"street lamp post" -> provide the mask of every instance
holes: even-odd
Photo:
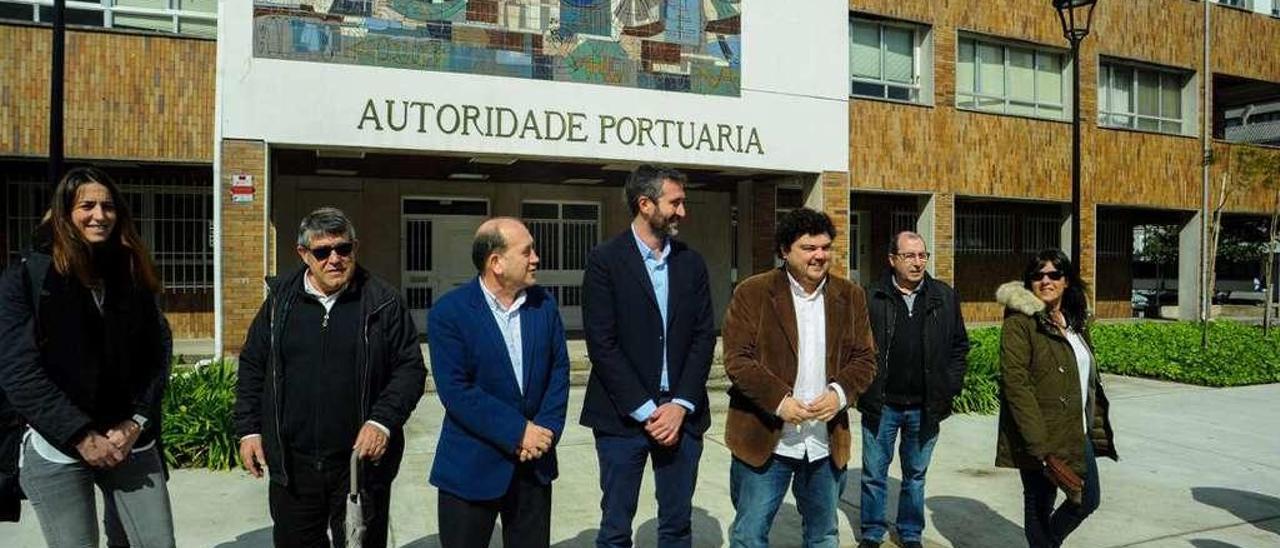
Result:
[[[1080,228],[1081,210],[1081,143],[1080,129],[1081,125],[1080,102],[1080,44],[1090,31],[1093,10],[1098,0],[1052,0],[1053,6],[1057,10],[1062,26],[1064,37],[1070,42],[1072,61],[1072,149],[1071,260],[1077,269],[1082,269],[1081,258],[1081,232]]]

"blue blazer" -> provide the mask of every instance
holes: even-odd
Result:
[[[597,247],[589,256],[583,281],[583,322],[591,368],[580,423],[596,431],[616,435],[644,435],[643,425],[628,416],[647,400],[658,400],[663,360],[664,329],[653,286],[631,230],[627,227],[621,234]],[[665,345],[671,396],[693,403],[696,411],[685,417],[684,429],[696,435],[702,435],[710,425],[706,385],[715,346],[715,332],[707,268],[702,257],[680,240],[672,240],[668,261],[669,295]]]
[[[428,316],[428,338],[433,376],[445,413],[429,483],[464,500],[487,500],[501,497],[508,489],[518,462],[518,448],[523,436],[527,420],[553,431],[557,443],[563,431],[567,408],[569,377],[569,361],[562,321],[555,300],[540,286],[529,287],[520,314],[523,355],[524,394],[519,389],[502,335],[476,278],[469,283],[453,290],[435,302]],[[546,485],[558,476],[555,448],[532,463],[537,479]]]

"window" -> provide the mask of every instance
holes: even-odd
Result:
[[[1108,127],[1125,128],[1174,134],[1183,134],[1187,129],[1184,121],[1184,94],[1189,78],[1188,74],[1168,70],[1125,64],[1113,61],[1104,61],[1100,64],[1098,92],[1099,125]]]
[[[793,210],[801,208],[805,206],[805,201],[803,189],[798,187],[778,186],[775,191],[775,224],[781,221],[782,217]]]
[[[853,18],[850,22],[850,53],[851,95],[911,102],[922,102],[922,98],[927,97],[927,74],[921,74],[928,69],[927,62],[922,62],[926,49],[927,30],[915,25]]]
[[[209,38],[216,38],[217,10],[218,0],[68,0],[64,19],[68,25],[76,25],[144,30],[176,33]],[[53,9],[49,0],[0,0],[0,19],[13,19],[50,23],[53,18]]]
[[[600,228],[600,208],[599,204],[540,202],[523,202],[522,207],[522,216],[534,239],[536,251],[540,259],[540,270],[585,270],[587,256],[599,240]]]
[[[1123,257],[1126,252],[1126,236],[1132,239],[1132,232],[1126,234],[1124,223],[1119,219],[1100,219],[1097,224],[1097,238],[1098,255],[1102,257],[1115,258]]]
[[[893,210],[890,216],[890,232],[893,236],[904,231],[909,231],[913,232],[917,231],[918,213],[914,210]]]
[[[956,228],[955,249],[957,253],[968,254],[996,254],[1013,252],[1012,234],[1013,216],[1008,213],[959,212],[956,216]]]
[[[956,70],[958,108],[1054,119],[1067,119],[1064,97],[1069,92],[1064,72],[1067,68],[1066,55],[1058,51],[986,41],[961,35]]]
[[[173,175],[137,174],[116,175],[120,190],[129,205],[137,230],[151,252],[166,292],[171,293],[197,292],[211,290],[213,278],[212,221],[213,206],[210,175],[205,172]],[[32,247],[32,232],[46,209],[52,188],[40,174],[29,173],[4,178],[8,198],[6,235],[8,239],[7,246],[12,262]]]
[[[1023,219],[1022,252],[1030,254],[1036,253],[1044,248],[1061,248],[1061,236],[1063,220],[1060,216],[1049,214],[1027,214]]]

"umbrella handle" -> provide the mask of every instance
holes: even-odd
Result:
[[[351,455],[350,462],[349,480],[350,484],[349,494],[355,496],[359,494],[359,484],[358,480],[359,464],[359,456],[357,451],[353,450]]]

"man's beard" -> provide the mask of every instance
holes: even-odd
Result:
[[[671,216],[661,217],[656,215],[648,220],[649,224],[654,234],[664,237],[674,237],[678,234],[677,221],[672,221]]]

